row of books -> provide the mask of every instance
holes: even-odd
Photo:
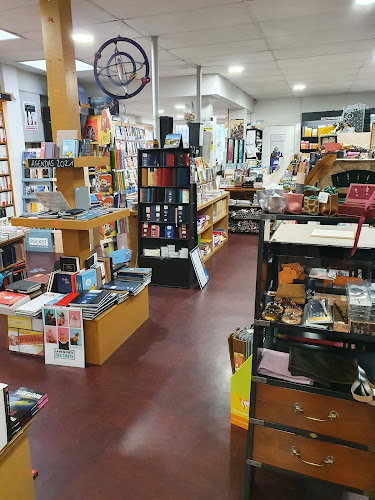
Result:
[[[25,188],[25,195],[34,195],[35,193],[42,192],[47,192],[52,191],[52,190],[51,186],[47,185],[38,185],[32,184],[34,185],[26,185]]]
[[[146,237],[156,238],[161,237],[172,239],[178,238],[179,239],[184,240],[188,239],[188,230],[186,224],[182,224],[178,226],[168,225],[159,226],[158,224],[152,224],[147,222],[143,222],[141,228],[141,236]]]
[[[0,158],[7,158],[7,153],[6,146],[4,145],[0,145]]]
[[[155,205],[147,206],[148,205],[140,207],[139,214],[141,216],[141,220],[145,221],[160,222],[175,224],[183,224],[188,222],[188,207],[184,205],[179,205],[175,207],[171,205]]]
[[[0,175],[9,174],[9,168],[8,161],[4,160],[5,161],[0,161]]]
[[[14,391],[10,391],[8,385],[0,383],[0,450],[4,448],[8,442],[10,442],[15,434],[20,431],[43,406],[48,402],[48,398],[47,394],[25,387],[21,387]]]
[[[162,167],[156,168],[142,168],[142,187],[152,186],[167,187],[165,186],[185,187],[190,184],[190,169],[186,167],[168,168]]]
[[[156,202],[163,203],[184,203],[188,204],[190,197],[189,189],[178,189],[168,188],[164,189],[146,188],[140,188],[140,201],[144,203],[152,203]]]
[[[8,205],[13,203],[13,199],[12,192],[10,191],[6,192],[1,192],[0,195],[0,205]]]
[[[0,126],[4,126],[3,118],[2,111],[0,111]]]
[[[132,176],[130,172],[126,170],[124,171],[119,171],[113,170],[113,176],[115,183],[115,187],[117,191],[121,193],[132,194],[137,192],[137,183],[134,176]]]
[[[57,169],[52,169],[52,171],[50,174],[50,169],[46,168],[40,169],[42,168],[26,168],[24,171],[25,177],[26,179],[30,178],[31,179],[38,179],[51,178],[55,177],[55,170]]]
[[[149,149],[145,143],[139,142],[133,142],[119,141],[121,142],[116,142],[116,151],[121,151],[121,154],[125,156],[125,157],[134,156],[136,157],[138,154],[138,150],[141,149]]]
[[[0,179],[0,190],[10,189],[11,188],[11,184],[10,177],[8,176],[1,176]]]
[[[8,285],[20,280],[27,278],[26,262],[21,261],[8,269],[6,271],[2,271],[3,278],[2,289],[6,288]]]
[[[151,152],[147,152],[142,154],[142,166],[147,167],[158,166],[171,167],[175,166],[184,167],[184,166],[189,167],[190,165],[190,157],[189,153],[182,152],[179,150],[171,152],[165,151]]]
[[[185,247],[177,250],[175,245],[168,245],[157,248],[143,248],[143,255],[146,257],[160,258],[163,259],[167,258],[188,259],[189,257],[189,249]]]
[[[5,129],[1,128],[3,129],[0,129],[0,142],[6,142],[6,133]]]
[[[25,259],[25,251],[23,243],[14,243],[16,244],[5,245],[1,248],[0,255],[0,268],[2,269],[11,265],[17,262]]]
[[[115,125],[115,135],[116,139],[121,140],[144,141],[153,141],[153,134],[152,130],[144,128],[136,127],[129,125],[121,126],[123,125]]]

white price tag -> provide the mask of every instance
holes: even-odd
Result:
[[[320,192],[318,198],[319,203],[327,203],[329,198],[329,193],[325,192]]]

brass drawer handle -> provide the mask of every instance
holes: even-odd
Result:
[[[319,422],[325,422],[329,420],[332,421],[338,418],[339,416],[338,412],[334,410],[331,411],[325,419],[322,419],[311,417],[305,414],[303,409],[299,403],[294,403],[292,408],[295,413],[299,413],[301,414],[307,419]]]
[[[316,463],[307,461],[302,458],[298,449],[294,446],[292,446],[290,452],[291,450],[291,455],[299,458],[301,462],[305,463],[305,464],[317,467],[322,467],[326,465],[330,465],[334,464],[334,457],[332,456],[328,456],[324,459],[323,463]]]

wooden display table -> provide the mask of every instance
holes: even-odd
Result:
[[[139,295],[131,296],[121,304],[113,306],[97,318],[93,320],[84,320],[85,350],[85,358],[87,363],[102,365],[149,317],[148,286],[138,294]]]
[[[90,241],[89,230],[96,228],[105,224],[111,222],[128,217],[130,213],[129,209],[119,209],[109,214],[86,221],[63,219],[43,219],[31,217],[13,217],[11,220],[13,226],[20,226],[55,229],[61,229],[62,234],[64,254],[68,256],[76,256],[80,258],[81,267],[90,254]]]
[[[29,428],[35,417],[26,424],[0,452],[0,494],[1,500],[35,500],[34,483],[30,453],[28,435]]]

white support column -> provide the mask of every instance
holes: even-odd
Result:
[[[197,123],[201,123],[201,119],[202,99],[202,68],[201,66],[197,66],[196,81],[196,86],[197,90],[196,95],[196,121]]]
[[[22,105],[19,92],[19,82],[16,68],[8,65],[3,64],[1,67],[1,76],[0,85],[3,91],[12,94],[12,101],[8,102],[4,106],[4,118],[6,127],[9,158],[9,166],[11,173],[14,198],[13,203],[15,208],[15,212],[17,216],[21,215],[23,211],[23,201],[22,197],[23,193],[22,180],[23,175],[22,162],[22,153],[25,148],[25,144],[24,129],[22,115]]]
[[[158,50],[158,36],[151,36],[151,75],[152,89],[153,111],[153,119],[154,135],[154,139],[157,139],[159,143],[159,147],[161,147],[160,142],[160,132],[159,109],[159,73]]]

